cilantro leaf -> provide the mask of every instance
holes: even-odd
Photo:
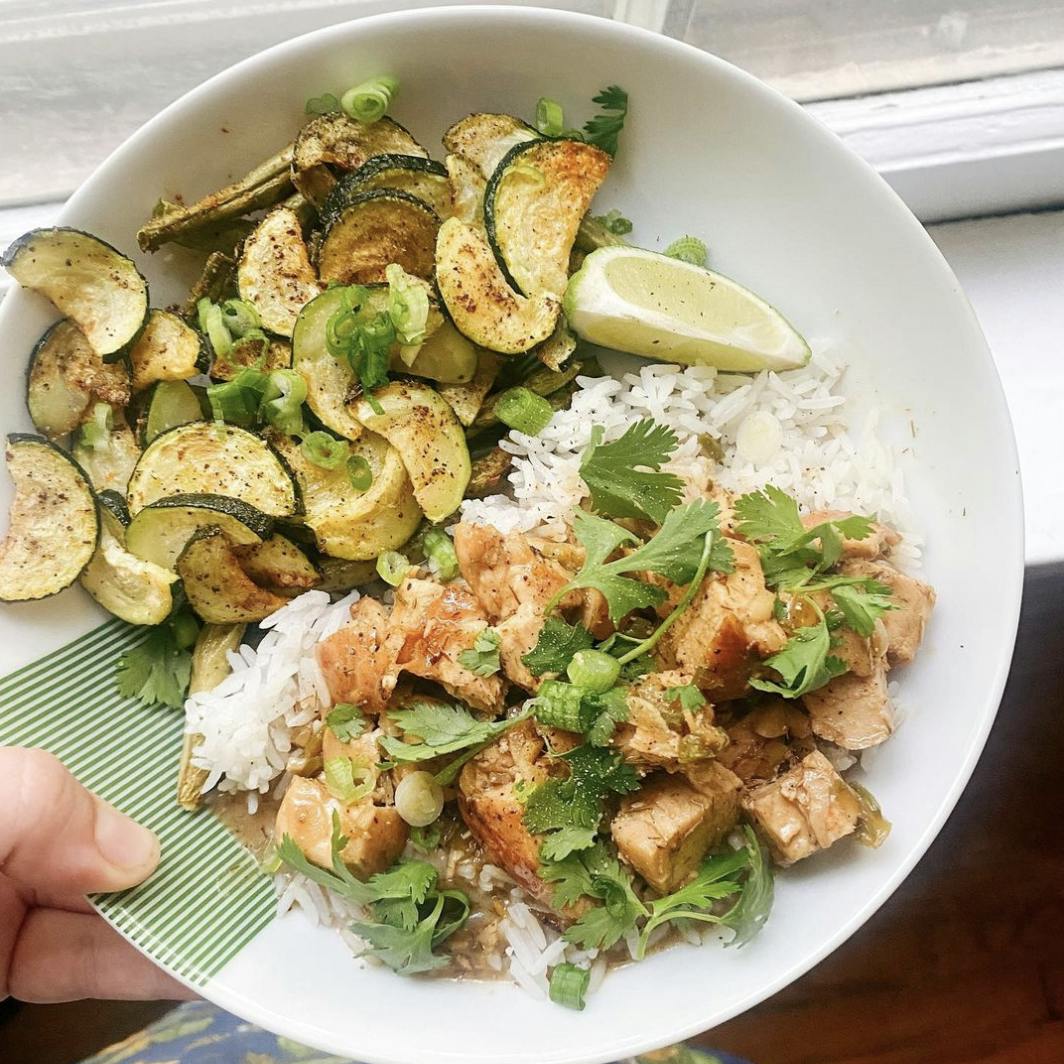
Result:
[[[774,886],[772,869],[766,853],[752,828],[748,824],[743,828],[746,839],[746,849],[748,870],[742,893],[738,901],[724,916],[721,922],[735,931],[735,935],[726,945],[741,947],[753,939],[764,925],[770,915],[774,898]]]
[[[803,535],[804,529],[796,500],[773,485],[767,485],[759,491],[740,496],[735,502],[736,530],[750,541],[775,545],[784,542],[789,542]]]
[[[417,703],[407,709],[389,711],[389,717],[404,731],[404,741],[392,736],[382,736],[381,743],[387,755],[396,762],[416,762],[455,752],[490,741],[513,725],[517,719],[504,719],[499,721],[481,720],[475,717],[463,706],[425,701]],[[406,735],[417,737],[421,742],[405,742]]]
[[[623,128],[628,108],[628,93],[616,85],[611,85],[593,97],[593,102],[600,105],[605,113],[592,118],[583,126],[586,141],[597,146],[611,155],[615,155],[618,149],[619,134]]]
[[[706,705],[706,699],[699,688],[692,684],[667,688],[663,693],[667,701],[679,701],[683,710],[692,712]]]
[[[596,426],[581,463],[580,474],[590,491],[592,504],[596,511],[615,518],[648,518],[660,524],[671,509],[682,501],[682,480],[673,474],[659,472],[679,443],[673,430],[650,419],[643,419],[631,425],[619,439],[607,444],[601,443],[602,427]]]
[[[118,660],[116,668],[116,681],[119,692],[123,697],[136,699],[146,705],[161,705],[173,708],[182,708],[191,676],[192,654],[179,645],[171,626],[166,622],[151,629],[142,643],[124,653]]]
[[[416,908],[414,923],[409,927],[409,912],[404,913],[404,922],[391,922],[389,918],[394,914],[394,910],[382,910],[380,905],[374,907],[374,914],[381,919],[375,922],[359,921],[352,924],[350,929],[371,945],[366,955],[375,957],[399,974],[408,975],[434,970],[447,964],[447,958],[433,953],[433,949],[462,926],[468,917],[470,908],[468,898],[459,891],[445,891],[431,894],[424,905]],[[444,921],[448,905],[452,906],[452,914]]]
[[[608,744],[619,724],[629,720],[629,711],[627,699],[627,687],[617,686],[604,693],[590,697],[598,710],[598,714],[587,730],[587,740],[591,745],[600,747]]]
[[[596,833],[596,829],[573,826],[568,826],[551,833],[546,838],[540,848],[540,858],[545,862],[553,862],[562,861],[572,853],[586,849],[594,844]]]
[[[665,590],[622,574],[649,571],[659,573],[678,585],[689,582],[699,567],[706,532],[714,532],[710,566],[722,572],[731,571],[733,561],[730,545],[717,534],[719,509],[715,503],[699,500],[671,510],[666,516],[657,534],[625,556],[608,562],[607,558],[622,544],[638,542],[632,534],[614,523],[580,510],[574,511],[572,521],[574,533],[586,552],[584,565],[576,575],[555,597],[551,606],[571,590],[587,587],[600,591],[606,599],[611,620],[616,623],[634,610],[657,605],[665,599]]]
[[[524,824],[534,833],[542,833],[555,829],[573,826],[596,830],[602,817],[604,799],[609,793],[626,794],[638,789],[639,781],[634,770],[614,751],[585,744],[559,756],[569,764],[570,773],[567,779],[551,779],[537,786],[530,794],[525,805]]]
[[[822,617],[817,624],[797,629],[781,650],[763,661],[763,665],[777,672],[783,680],[782,684],[762,677],[751,677],[751,685],[759,690],[778,694],[785,698],[793,699],[822,686],[835,677],[847,671],[847,666],[836,657],[830,655],[831,638],[827,623]]]
[[[410,841],[415,850],[426,855],[436,850],[439,846],[442,837],[442,833],[438,823],[435,823],[426,827],[413,826],[410,830]]]
[[[860,635],[867,638],[872,635],[876,620],[889,610],[894,608],[891,598],[891,587],[869,579],[863,587],[857,584],[836,586],[832,591],[832,597],[846,624]]]
[[[477,637],[472,647],[461,652],[458,657],[458,661],[461,666],[478,676],[485,677],[493,675],[499,671],[501,667],[499,650],[501,638],[498,632],[492,628],[485,628]]]
[[[348,703],[337,703],[325,718],[326,725],[340,742],[348,742],[362,735],[366,728],[366,718],[358,706]]]
[[[570,625],[557,616],[550,616],[546,620],[540,632],[536,646],[522,657],[522,662],[535,677],[547,673],[560,673],[564,671],[578,651],[592,648],[593,638],[587,629],[579,625]]]

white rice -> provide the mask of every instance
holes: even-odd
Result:
[[[565,518],[588,493],[579,475],[580,460],[595,426],[602,426],[605,442],[618,438],[635,419],[648,417],[673,429],[681,440],[667,467],[685,480],[691,498],[702,493],[711,480],[730,491],[742,494],[771,483],[793,495],[804,510],[835,508],[873,514],[907,533],[903,560],[911,564],[919,557],[919,541],[912,535],[910,515],[897,455],[877,438],[878,422],[873,413],[858,427],[849,424],[846,397],[838,390],[845,367],[821,351],[802,369],[778,373],[766,371],[754,376],[720,373],[709,367],[644,366],[639,372],[616,377],[579,377],[569,410],[558,412],[537,438],[511,431],[499,444],[515,457],[509,476],[513,498],[499,494],[462,503],[463,520],[493,525],[501,531],[533,531],[559,539],[566,535]],[[702,442],[707,438],[717,442],[724,453],[719,464],[703,453]]]
[[[291,731],[317,719],[321,707],[329,702],[328,690],[315,653],[316,645],[348,621],[350,607],[359,597],[355,591],[333,604],[326,592],[310,591],[298,597],[260,623],[267,633],[255,649],[245,645],[229,655],[232,673],[213,690],[190,696],[185,703],[186,730],[204,737],[193,754],[193,764],[209,772],[201,791],[268,793],[272,782],[283,775],[291,744]]]

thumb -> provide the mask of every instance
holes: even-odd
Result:
[[[120,890],[140,882],[154,870],[159,860],[159,842],[153,834],[83,787],[55,757],[43,750],[0,747],[0,808],[6,812],[0,820],[0,871],[25,890],[53,895]]]

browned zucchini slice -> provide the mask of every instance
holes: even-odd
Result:
[[[0,601],[23,601],[44,598],[66,588],[75,582],[94,554],[98,540],[100,522],[95,500],[87,477],[71,457],[42,437],[24,434],[11,434],[7,438],[6,463],[15,488],[6,537],[0,545]]]
[[[440,223],[439,216],[428,204],[407,193],[385,189],[356,193],[324,221],[324,231],[318,254],[318,269],[322,283],[365,284],[384,282],[386,266],[395,262],[408,273],[427,280],[433,276],[436,238]]]
[[[289,539],[279,534],[274,534],[261,543],[235,547],[234,551],[244,572],[258,585],[279,596],[292,597],[318,585],[321,580],[321,574],[300,548]]]
[[[31,356],[27,384],[27,408],[36,428],[51,439],[59,438],[73,431],[84,419],[94,399],[122,407],[131,399],[129,375],[124,365],[104,363],[77,326],[69,319],[62,319],[47,330],[36,345]]]
[[[195,376],[207,358],[203,336],[176,315],[166,310],[152,309],[145,327],[129,352],[130,363],[132,368],[132,385],[134,393],[140,391],[157,381],[180,381]]]
[[[474,113],[453,124],[444,134],[443,143],[448,152],[462,157],[478,169],[486,180],[491,177],[503,156],[516,145],[541,139],[541,134],[522,120],[509,114],[489,113]]]
[[[350,198],[359,193],[383,188],[405,192],[425,202],[442,218],[451,214],[451,191],[446,168],[437,161],[418,156],[389,154],[376,156],[366,161],[357,171],[340,179],[322,209],[323,217],[341,209]]]

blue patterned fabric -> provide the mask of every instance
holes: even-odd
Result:
[[[353,1064],[348,1059],[320,1053],[280,1036],[276,1036],[243,1021],[206,1002],[196,1001],[181,1005],[147,1028],[89,1058],[82,1064]],[[635,1064],[749,1064],[732,1055],[678,1046],[641,1056]]]

